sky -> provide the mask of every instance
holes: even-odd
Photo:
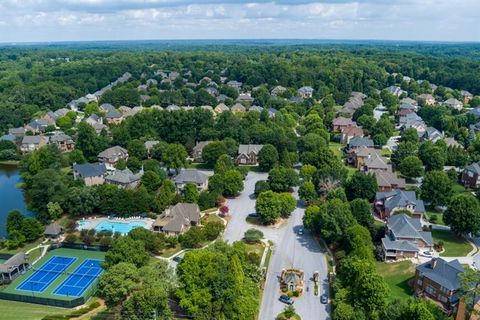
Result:
[[[478,19],[480,8],[480,0],[319,0],[252,0],[248,1],[232,0],[30,0],[0,0],[0,42],[39,42],[62,41],[118,40],[185,39],[356,39],[454,41],[480,41],[480,23]]]

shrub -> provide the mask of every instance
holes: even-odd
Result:
[[[292,293],[294,297],[299,297],[300,294],[298,290],[294,290]]]
[[[258,195],[263,192],[270,190],[270,187],[268,182],[264,180],[260,180],[256,182],[255,187],[255,192],[254,190],[255,195]]]
[[[248,229],[244,234],[244,238],[245,242],[250,243],[254,243],[259,242],[262,238],[263,240],[264,235],[262,231],[252,228],[250,229]]]
[[[65,242],[68,243],[75,243],[78,239],[78,237],[74,234],[67,234],[65,238]]]

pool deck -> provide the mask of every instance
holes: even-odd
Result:
[[[132,222],[140,222],[145,223],[144,229],[152,230],[152,225],[155,220],[150,218],[141,218],[134,217],[126,218],[122,218],[94,217],[96,218],[85,219],[77,221],[82,224],[78,226],[78,230],[89,229],[94,229],[101,223],[106,221],[118,223],[123,223],[128,224]]]

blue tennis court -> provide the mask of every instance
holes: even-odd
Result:
[[[73,257],[53,256],[46,262],[42,265],[40,269],[35,270],[31,275],[15,289],[19,290],[35,292],[42,292],[56,279],[77,259]]]
[[[87,259],[74,271],[69,275],[67,279],[58,287],[57,287],[53,293],[58,295],[71,296],[77,297],[82,295],[87,288],[96,280],[103,271],[100,265],[102,261],[98,260],[91,259]]]

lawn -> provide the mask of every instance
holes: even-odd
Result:
[[[454,194],[462,193],[466,192],[466,190],[464,186],[459,184],[460,183],[455,183],[453,186],[453,190]]]
[[[429,221],[432,223],[443,225],[445,225],[444,221],[443,220],[443,214],[435,211],[427,210],[426,212],[428,221]],[[436,221],[430,221],[430,220],[432,216],[437,216]]]
[[[393,263],[376,262],[376,268],[378,273],[383,276],[386,282],[390,289],[389,299],[400,298],[408,298],[412,296],[413,292],[411,288],[408,283],[410,279],[414,276],[415,272],[415,267],[411,261],[401,261],[403,262]]]
[[[343,152],[341,150],[344,146],[342,144],[333,142],[330,142],[329,145],[330,150],[340,159],[344,158],[343,157]]]
[[[167,248],[163,250],[161,256],[167,258],[168,258],[172,256],[182,250],[182,249],[179,243],[175,247],[171,248]]]
[[[188,165],[187,163],[187,168],[198,169],[200,170],[205,169],[212,169],[205,163],[189,163]]]
[[[207,214],[209,215],[205,215],[202,219],[202,222],[203,224],[213,222],[218,222],[223,224],[223,220],[218,216],[215,214]]]
[[[20,248],[10,250],[6,248],[0,250],[0,253],[3,254],[13,254],[11,255],[21,252],[25,252],[39,245],[43,240],[43,238],[41,238],[36,241],[31,243],[27,243],[22,247],[18,247]]]
[[[66,309],[48,306],[42,305],[25,303],[13,301],[4,300],[0,300],[0,320],[22,319],[23,320],[41,320],[44,316],[54,314],[64,314],[70,312],[70,309]]]
[[[454,256],[466,256],[469,252],[473,250],[473,248],[464,238],[460,238],[455,235],[450,231],[446,230],[437,230],[433,229],[432,232],[433,239],[436,244],[439,240],[444,242],[444,252],[439,255],[442,256],[449,257]]]
[[[261,263],[261,258],[262,258],[265,247],[263,243],[256,243],[250,244],[246,243],[246,249],[247,253],[256,253],[258,256],[260,260],[259,263]]]

